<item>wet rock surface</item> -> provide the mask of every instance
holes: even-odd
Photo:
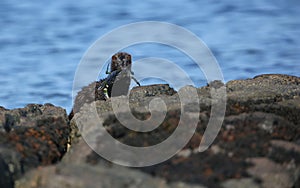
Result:
[[[300,187],[300,78],[286,75],[261,75],[251,79],[230,81],[226,85],[227,97],[226,111],[223,123],[219,133],[211,146],[203,152],[198,151],[199,146],[211,117],[212,104],[217,103],[212,94],[217,92],[224,86],[220,81],[215,81],[204,87],[196,89],[199,99],[200,113],[194,103],[182,106],[179,99],[179,94],[167,85],[155,85],[132,88],[129,98],[129,106],[134,117],[141,120],[148,120],[157,111],[149,112],[149,104],[158,97],[166,103],[167,115],[159,125],[149,132],[136,132],[124,126],[113,111],[111,103],[112,99],[92,101],[82,105],[74,115],[70,123],[72,145],[70,149],[58,164],[28,171],[25,175],[15,181],[15,187],[218,187],[271,187]],[[104,130],[121,143],[137,147],[153,146],[171,137],[179,126],[179,122],[183,122],[183,126],[189,127],[195,114],[199,121],[188,142],[184,144],[181,150],[171,158],[161,163],[140,168],[124,167],[110,162],[97,154],[107,149],[114,149],[114,145],[109,145],[99,131]],[[0,119],[2,123],[1,132],[7,134],[14,131],[19,122],[18,117],[14,113],[7,115],[1,113]],[[131,165],[119,160],[125,157],[135,155],[124,150],[114,154],[112,158],[121,163]],[[126,108],[119,106],[120,116],[129,121],[125,123],[134,124],[126,112]],[[150,160],[168,150],[155,152],[142,157],[146,160]],[[17,162],[21,151],[7,148],[5,153],[13,153]],[[182,119],[181,112],[183,108],[190,118]],[[9,165],[3,165],[0,156],[0,169],[9,169]],[[175,137],[177,141],[186,136],[186,132]],[[176,142],[167,149],[177,148]],[[96,150],[94,152],[85,140]],[[124,98],[118,96],[117,101]]]
[[[58,162],[66,152],[70,129],[68,123],[67,115],[65,110],[59,107],[56,107],[50,104],[41,105],[31,104],[23,108],[11,110],[0,108],[0,161],[1,187],[13,187],[13,181],[21,177],[25,173],[31,169],[35,168],[42,165],[49,165]]]

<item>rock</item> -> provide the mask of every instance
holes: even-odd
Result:
[[[17,183],[16,188],[42,187],[44,188],[77,187],[77,188],[94,187],[139,187],[143,188],[154,187],[167,188],[169,187],[166,182],[161,179],[157,178],[151,178],[148,174],[143,174],[133,170],[123,169],[113,169],[101,167],[97,168],[91,168],[90,166],[84,165],[82,166],[78,165],[66,166],[58,165],[56,166],[44,168],[39,171],[34,171],[30,173],[21,181]],[[178,184],[174,183],[171,187],[190,187],[183,183]],[[189,186],[191,187],[202,188],[199,186]],[[31,177],[27,182],[26,177]]]
[[[0,108],[0,157],[3,168],[7,166],[13,180],[17,179],[30,169],[43,165],[48,165],[59,161],[67,150],[68,139],[70,130],[68,123],[67,115],[65,110],[59,107],[56,107],[50,104],[41,105],[33,104],[28,104],[25,108],[21,108],[10,110],[4,108]],[[7,172],[0,170],[1,177],[7,176]]]
[[[69,120],[70,118],[71,120],[75,113],[79,112],[80,109],[84,104],[88,104],[96,100],[104,100],[106,99],[104,94],[103,92],[98,90],[97,88],[99,88],[101,84],[101,81],[96,81],[84,87],[78,93],[75,99],[73,107],[71,112],[69,116]]]
[[[198,148],[211,117],[211,106],[217,102],[211,95],[217,93],[225,85],[218,81],[211,82],[207,86],[195,89],[199,97],[199,103],[197,107],[194,102],[181,105],[179,94],[167,85],[155,85],[132,88],[129,98],[129,108],[136,119],[147,120],[162,109],[161,102],[155,103],[158,97],[164,100],[167,109],[166,116],[158,127],[152,125],[153,130],[146,132],[139,132],[131,130],[124,126],[124,122],[119,119],[123,117],[130,127],[136,123],[127,112],[125,106],[119,105],[120,114],[115,114],[112,109],[112,100],[118,103],[126,97],[119,97],[111,99],[84,102],[72,118],[71,122],[72,132],[72,146],[59,164],[36,169],[29,172],[15,183],[17,187],[60,187],[64,186],[75,187],[125,187],[243,187],[298,187],[300,180],[300,152],[299,148],[300,140],[300,78],[286,75],[261,75],[251,79],[231,81],[225,84],[227,92],[227,106],[223,124],[216,138],[210,148],[203,152],[199,152]],[[116,145],[110,145],[100,131],[105,129],[114,139],[131,146],[146,147],[161,143],[172,136],[178,127],[179,121],[192,130],[193,117],[197,117],[199,121],[189,141],[183,145],[182,150],[167,160],[158,164],[137,168],[122,167],[107,160],[97,154],[107,149],[114,151]],[[178,135],[174,143],[162,151],[155,151],[142,157],[149,160],[172,149],[177,147],[181,139],[189,135],[188,131]],[[113,154],[112,159],[116,162],[128,165],[136,165],[138,161],[119,161],[127,156],[135,158],[134,154],[124,150]],[[13,130],[19,118],[11,114],[11,116],[0,116],[5,122],[2,131]],[[151,103],[160,107],[155,111],[149,112],[149,107]],[[183,119],[181,115],[182,108],[188,116]],[[95,148],[94,152],[85,141]],[[187,101],[191,94],[181,100]],[[197,111],[198,106],[201,111]]]
[[[229,109],[226,113],[239,113],[249,111],[266,111],[270,113],[277,113],[281,115],[287,116],[289,112],[295,108],[300,108],[294,105],[289,107],[283,104],[290,103],[299,104],[299,98],[300,94],[299,87],[299,79],[298,77],[283,75],[271,75],[263,75],[257,76],[252,79],[242,80],[237,80],[231,81],[226,84],[228,101],[229,105],[228,104]],[[293,112],[292,114],[293,118],[296,118]],[[279,107],[284,108],[280,111]],[[294,122],[299,122],[298,118],[297,121]]]
[[[259,186],[257,181],[256,183],[253,179],[249,178],[241,178],[243,179],[238,179],[228,180],[222,183],[222,187],[225,188],[261,188],[260,184]]]
[[[74,146],[58,165],[40,168],[28,173],[21,179],[16,182],[16,188],[36,188],[41,187],[45,188],[76,187],[80,188],[91,187],[141,187],[149,188],[150,187],[171,188],[172,187],[203,188],[202,186],[190,185],[180,182],[175,182],[170,185],[168,185],[166,181],[160,178],[151,177],[150,175],[131,169],[107,163],[91,164],[87,157],[93,152],[89,146],[80,138],[75,148]]]
[[[0,179],[0,187],[11,188],[13,188],[14,187],[14,183],[11,172],[10,173],[9,167],[8,165],[2,157],[0,154],[0,170],[1,174]]]
[[[274,188],[293,187],[295,183],[299,177],[299,167],[296,171],[296,167],[297,168],[295,164],[293,166],[289,167],[275,163],[269,159],[265,158],[252,158],[248,160],[255,165],[254,166],[248,169],[249,174],[253,175],[252,176],[260,178],[262,181],[262,186],[263,188],[267,188],[271,187]]]
[[[145,86],[135,87],[131,90],[130,94],[130,98],[135,99],[141,99],[144,97],[149,97],[153,96],[157,97],[164,96],[171,96],[177,93],[176,91],[167,84],[155,84],[157,85],[153,85]]]
[[[79,112],[80,108],[85,104],[89,104],[95,101],[101,100],[105,101],[106,99],[105,95],[104,94],[100,89],[100,91],[96,88],[99,88],[103,80],[99,81],[97,81],[92,83],[85,87],[83,87],[76,97],[72,111],[70,114],[70,118],[71,120],[74,114],[75,113]],[[135,87],[133,88],[130,94],[130,98],[135,99],[143,99],[143,97],[156,96],[156,97],[164,95],[172,95],[176,93],[174,89],[169,87],[169,85],[160,84],[158,85],[147,86]]]

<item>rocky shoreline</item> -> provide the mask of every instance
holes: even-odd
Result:
[[[92,124],[93,109],[101,114],[100,121],[110,135],[121,142],[129,145],[143,147],[157,144],[169,137],[175,130],[179,122],[181,109],[178,92],[166,85],[156,85],[136,87],[132,89],[129,98],[131,111],[136,118],[144,120],[150,116],[147,108],[151,100],[159,97],[164,100],[167,106],[167,115],[162,124],[155,130],[144,133],[138,133],[125,128],[116,118],[112,110],[110,99],[105,101],[100,99],[94,101],[82,96],[80,105],[76,106],[76,112],[69,117],[63,108],[47,104],[42,105],[30,104],[23,108],[10,110],[0,107],[0,187],[32,188],[39,187],[154,187],[214,187],[218,188],[241,187],[279,188],[286,187],[296,188],[300,186],[300,78],[295,76],[270,74],[257,76],[251,79],[230,81],[225,84],[227,95],[226,113],[220,132],[209,149],[203,152],[196,152],[198,148],[211,114],[211,107],[214,102],[210,92],[224,86],[221,82],[215,81],[204,87],[196,88],[200,101],[199,123],[193,136],[180,152],[164,162],[151,166],[139,168],[128,168],[110,162],[96,154],[83,139],[86,130],[88,134],[94,131],[81,128],[86,124]],[[81,91],[82,95],[91,92],[96,82]],[[104,147],[100,136],[95,144],[99,148]],[[196,113],[194,107],[186,106],[190,111],[191,115]]]

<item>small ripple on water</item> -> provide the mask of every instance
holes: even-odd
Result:
[[[54,92],[56,93],[51,93],[43,94],[44,98],[49,99],[57,98],[62,99],[62,100],[71,98],[71,95],[70,94],[60,93]]]
[[[52,86],[56,84],[50,81],[42,81],[40,82],[31,83],[29,86],[33,88],[41,88],[39,89],[48,88],[50,86]]]

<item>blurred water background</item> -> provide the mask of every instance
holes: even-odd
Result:
[[[141,1],[119,1],[115,0],[107,1],[96,1],[88,0],[75,2],[69,0],[63,1],[57,0],[47,1],[29,0],[25,1],[7,0],[0,0],[0,84],[1,88],[0,97],[0,105],[9,108],[22,107],[29,103],[52,103],[63,107],[70,111],[72,104],[72,85],[76,68],[85,52],[99,37],[117,27],[137,21],[160,21],[173,23],[186,28],[200,37],[213,52],[222,70],[225,81],[249,78],[262,73],[279,73],[300,76],[300,0],[262,0],[244,1],[234,0],[226,1],[214,0],[208,1],[186,0],[173,1],[169,0],[161,1],[157,0]],[[198,87],[206,84],[205,79],[202,75],[195,71],[195,65],[183,54],[169,47],[156,44],[135,45],[127,49],[133,56],[133,61],[150,56],[159,57],[174,61],[192,76],[194,83]],[[141,84],[159,83],[160,80],[144,79]],[[172,74],[164,68],[161,74]]]

